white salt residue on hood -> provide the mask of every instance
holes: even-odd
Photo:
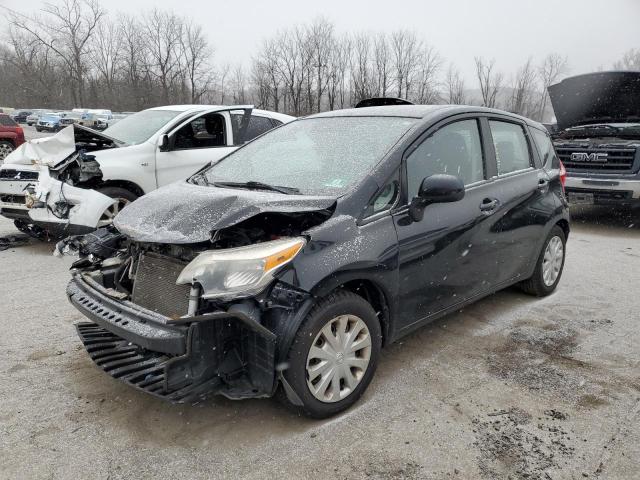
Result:
[[[70,125],[51,137],[39,138],[30,140],[23,144],[5,158],[5,163],[10,164],[39,164],[51,167],[56,165],[64,160],[76,151],[76,145],[74,131],[74,127]]]

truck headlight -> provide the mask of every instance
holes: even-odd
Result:
[[[275,271],[292,260],[306,244],[305,238],[287,238],[253,245],[222,250],[212,250],[201,253],[184,268],[178,277],[176,284],[193,284],[198,283],[202,288],[202,299],[220,299],[225,300],[234,298],[251,296],[258,293],[273,280]]]

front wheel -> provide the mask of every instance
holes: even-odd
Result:
[[[117,202],[108,207],[103,214],[100,219],[97,227],[103,227],[111,224],[116,215],[131,202],[138,198],[135,194],[128,190],[120,187],[104,187],[97,189],[97,191],[114,199],[118,201]]]
[[[2,163],[7,156],[14,151],[15,147],[14,146],[11,142],[5,141],[0,141],[0,163]]]
[[[373,308],[365,299],[351,292],[339,291],[331,294],[318,302],[308,315],[298,331],[290,349],[288,357],[288,369],[283,372],[284,378],[303,405],[297,407],[284,394],[281,398],[291,408],[314,418],[325,418],[346,410],[357,401],[367,388],[375,372],[381,349],[381,331],[379,321]]]
[[[560,280],[563,270],[566,252],[566,237],[564,231],[560,227],[556,225],[552,229],[545,241],[544,245],[540,254],[532,277],[521,283],[522,290],[532,295],[540,297],[549,295],[555,290]]]

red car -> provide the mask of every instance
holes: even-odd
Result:
[[[25,142],[24,131],[9,115],[0,113],[0,163],[2,163],[6,157],[8,155],[19,146]]]

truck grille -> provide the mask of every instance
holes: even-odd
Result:
[[[2,169],[0,172],[0,180],[37,180],[39,176],[39,172],[33,171],[21,171],[13,169]]]
[[[636,148],[624,148],[606,149],[575,147],[563,147],[559,146],[555,148],[558,156],[568,171],[617,172],[631,172],[633,168],[636,152]],[[600,158],[595,157],[591,159],[577,160],[571,156],[575,153],[583,153],[587,155],[598,154],[606,154],[606,157]]]
[[[186,264],[175,259],[151,253],[141,254],[138,262],[132,294],[132,302],[143,307],[171,318],[178,318],[187,314],[188,308],[190,285],[176,285],[176,281],[180,273]]]

